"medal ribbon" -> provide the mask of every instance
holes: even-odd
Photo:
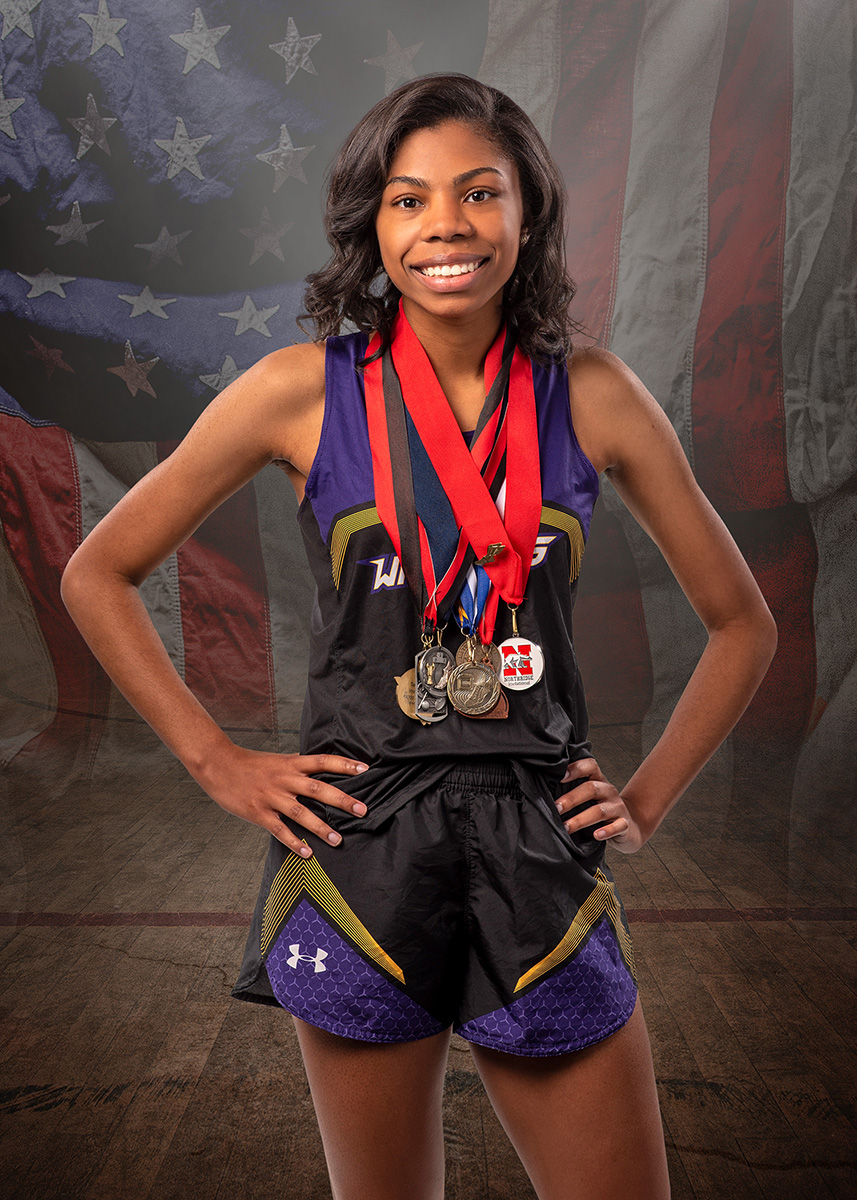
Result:
[[[491,586],[490,580],[483,566],[471,567],[461,590],[455,618],[465,637],[475,633],[480,621]]]
[[[424,623],[444,624],[475,559],[487,559],[483,567],[494,587],[490,590],[479,627],[484,641],[491,641],[500,595],[510,605],[522,602],[540,521],[541,499],[537,427],[531,363],[514,345],[508,331],[498,337],[487,356],[485,366],[486,398],[470,448],[466,444],[426,354],[401,309],[393,328],[392,350],[366,367],[364,373],[368,421],[378,513],[393,542]],[[494,502],[505,478],[506,486],[505,517],[501,517]],[[370,355],[379,347],[377,334],[369,346]],[[491,548],[501,546],[492,562]],[[515,447],[507,460],[507,445]]]
[[[399,378],[388,354],[381,361],[380,381],[371,364],[365,368],[367,407],[375,479],[376,505],[398,553],[403,570],[424,621],[444,624],[475,555],[457,524],[450,503],[403,400]],[[491,482],[494,492],[499,490],[504,469],[506,385],[511,365],[513,345],[511,337],[500,335],[486,358],[486,382],[493,377],[472,441],[485,477]],[[368,350],[372,353],[380,343],[374,338]],[[457,440],[463,444],[462,436],[453,422]],[[438,596],[443,602],[443,612],[438,615]]]

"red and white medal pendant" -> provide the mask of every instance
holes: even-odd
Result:
[[[543,675],[545,659],[540,646],[526,637],[513,636],[500,644],[498,648],[501,656],[500,681],[503,687],[512,690],[525,690],[535,685]]]

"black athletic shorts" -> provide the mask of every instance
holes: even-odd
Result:
[[[633,954],[625,916],[601,846],[586,858],[577,850],[558,816],[523,794],[510,765],[495,761],[454,767],[435,787],[407,803],[376,828],[363,832],[355,822],[340,847],[333,847],[289,821],[290,828],[313,847],[314,856],[304,860],[273,839],[235,997],[279,1004],[304,1021],[344,1037],[380,1043],[414,1041],[450,1027],[470,1042],[521,1055],[555,1055],[593,1044],[621,1027],[633,1012],[636,994]]]

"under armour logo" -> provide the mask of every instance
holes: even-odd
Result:
[[[287,964],[296,970],[299,961],[312,962],[314,966],[315,973],[325,972],[327,969],[323,961],[328,956],[328,952],[322,949],[318,949],[315,955],[303,954],[300,951],[300,944],[291,944],[289,948],[291,952],[291,956],[287,959]]]

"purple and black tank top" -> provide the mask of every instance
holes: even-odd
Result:
[[[527,792],[538,778],[543,795],[560,780],[569,761],[588,754],[586,704],[573,647],[572,616],[579,567],[598,490],[598,475],[578,444],[571,422],[566,365],[533,366],[542,480],[542,516],[525,599],[518,612],[519,633],[543,647],[546,663],[543,679],[528,691],[510,693],[508,720],[472,720],[451,710],[446,720],[426,727],[402,714],[396,699],[396,678],[408,671],[421,644],[419,618],[391,541],[376,512],[362,376],[356,364],[366,354],[367,336],[355,333],[327,340],[325,412],[318,450],[311,469],[298,519],[317,590],[312,616],[309,677],[300,735],[301,753],[328,752],[369,762],[371,770],[354,780],[335,777],[336,784],[365,801],[371,810],[364,822],[382,818],[457,763],[502,758],[513,764]],[[511,635],[511,616],[501,601],[494,641],[498,643]],[[451,621],[443,641],[454,653],[463,637]]]

